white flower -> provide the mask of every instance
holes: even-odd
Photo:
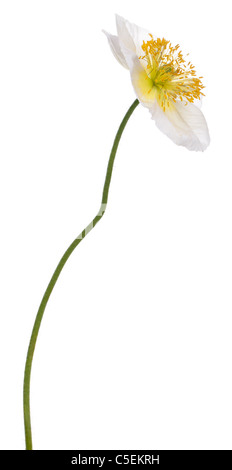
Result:
[[[203,85],[200,78],[197,78],[194,66],[184,58],[179,45],[172,46],[170,42],[164,39],[156,38],[147,31],[117,15],[116,14],[117,36],[112,35],[104,31],[107,36],[111,49],[118,62],[130,71],[132,83],[136,94],[141,103],[148,108],[158,128],[177,144],[186,147],[190,150],[203,151],[209,146],[210,138],[206,121],[200,109]]]

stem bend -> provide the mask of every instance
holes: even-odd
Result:
[[[58,264],[48,285],[43,297],[37,313],[32,332],[27,354],[24,375],[23,397],[24,413],[24,422],[25,432],[26,450],[32,450],[32,437],[30,411],[30,382],[32,362],[36,343],[41,323],[46,306],[54,287],[61,272],[68,259],[76,247],[81,241],[92,229],[104,215],[106,208],[114,161],[118,146],[124,129],[131,115],[140,102],[136,99],[127,112],[122,121],[116,134],[110,155],[105,179],[100,210],[91,222],[78,236],[71,244],[66,251]]]

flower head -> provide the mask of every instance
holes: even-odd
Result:
[[[106,33],[113,53],[122,66],[130,70],[132,83],[136,94],[141,103],[149,109],[157,127],[178,145],[182,145],[191,150],[204,151],[209,144],[210,139],[207,125],[204,117],[199,108],[201,104],[201,98],[205,95],[202,91],[204,87],[201,81],[202,77],[197,78],[195,69],[187,57],[183,56],[179,44],[173,46],[169,40],[157,38],[147,31],[116,15],[117,36]]]

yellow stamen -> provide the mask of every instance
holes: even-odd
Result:
[[[180,48],[179,44],[172,46],[171,43],[163,38],[157,38],[156,41],[150,33],[150,39],[146,42],[143,41],[142,48],[144,55],[139,58],[146,62],[146,73],[156,91],[156,95],[161,107],[165,112],[166,105],[169,107],[171,103],[176,101],[178,99],[185,102],[185,104],[194,102],[194,99],[200,99],[203,94],[202,90],[204,87],[201,81],[201,77],[197,78],[195,77],[196,73],[195,68],[190,62],[186,62],[181,51],[178,49]]]

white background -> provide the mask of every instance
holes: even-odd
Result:
[[[211,134],[211,144],[205,153],[196,153],[177,146],[157,129],[147,110],[140,105],[131,117],[121,141],[115,163],[106,215],[72,255],[58,282],[47,307],[39,335],[32,368],[31,403],[34,449],[231,449],[232,393],[231,365],[232,297],[232,227],[231,94],[230,90],[231,66],[229,2],[172,0],[139,2],[129,1],[21,1],[1,0],[0,8],[0,163],[1,238],[0,355],[1,360],[0,449],[24,449],[22,394],[24,364],[33,322],[44,291],[60,258],[68,246],[98,212],[107,163],[112,143],[120,121],[135,97],[128,72],[116,62],[101,29],[116,33],[114,16],[116,12],[159,36],[180,44],[190,57],[206,87],[203,109]]]

